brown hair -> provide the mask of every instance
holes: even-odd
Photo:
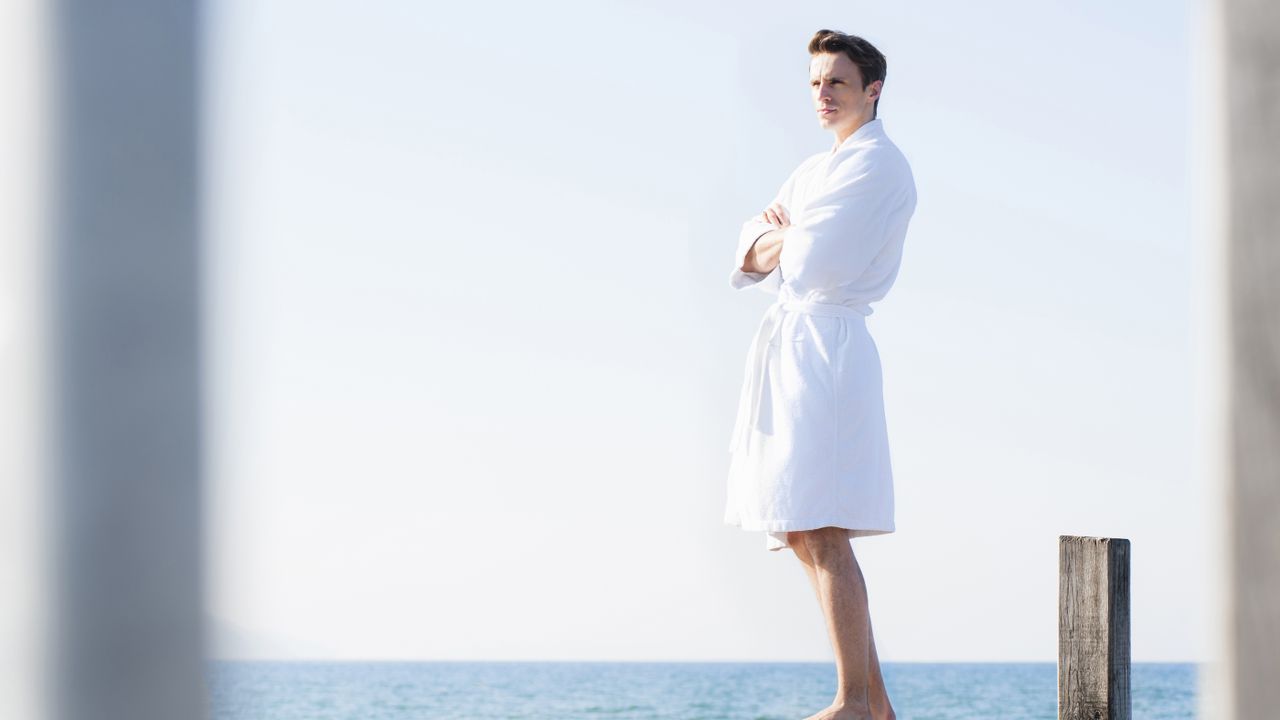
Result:
[[[816,32],[808,46],[808,51],[811,56],[821,53],[836,53],[843,52],[859,69],[864,90],[869,84],[878,80],[884,82],[887,70],[887,62],[884,55],[868,41],[860,37],[828,29],[823,29]],[[873,103],[873,118],[877,116],[879,97]]]

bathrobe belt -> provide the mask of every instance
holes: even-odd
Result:
[[[811,301],[779,299],[767,309],[759,325],[748,352],[748,378],[742,389],[736,421],[730,444],[731,453],[748,443],[752,431],[759,428],[761,399],[766,390],[769,366],[781,344],[777,341],[783,325],[784,313],[792,312],[863,319],[872,312],[868,305],[851,306]]]

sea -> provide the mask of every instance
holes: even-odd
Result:
[[[252,661],[213,660],[207,665],[210,717],[216,720],[499,720],[799,720],[827,706],[835,693],[835,671],[833,663],[767,662],[554,662],[424,661],[400,662]],[[1057,720],[1057,671],[1055,663],[949,663],[881,662],[882,674],[898,720]],[[1182,720],[1196,717],[1197,663],[1138,663],[1131,665],[1131,703],[1133,720]]]

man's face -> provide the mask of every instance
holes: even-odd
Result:
[[[810,59],[810,84],[814,103],[820,124],[823,128],[844,136],[844,130],[860,126],[872,118],[874,103],[879,94],[883,82],[877,81],[863,89],[859,68],[843,53],[819,53]]]

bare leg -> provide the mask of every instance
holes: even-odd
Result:
[[[869,663],[869,674],[868,691],[872,716],[877,720],[896,720],[896,715],[892,707],[883,678],[876,650],[872,625],[868,615]],[[808,552],[807,545],[797,531],[788,535],[788,544],[801,562],[820,604],[824,602],[812,556]]]
[[[788,534],[788,543],[800,560],[826,616],[833,647],[836,651],[839,686],[835,702],[827,709],[812,716],[813,720],[825,719],[870,717],[876,720],[895,720],[895,715],[888,697],[875,648],[866,602],[865,583],[850,546],[846,531],[840,528],[824,528],[817,531],[798,531]],[[859,622],[867,630],[865,639],[858,630]],[[859,668],[859,658],[866,658]]]
[[[896,716],[888,696],[876,650],[872,625],[868,613],[869,659],[869,685],[871,709],[873,717],[877,720],[896,720]]]

